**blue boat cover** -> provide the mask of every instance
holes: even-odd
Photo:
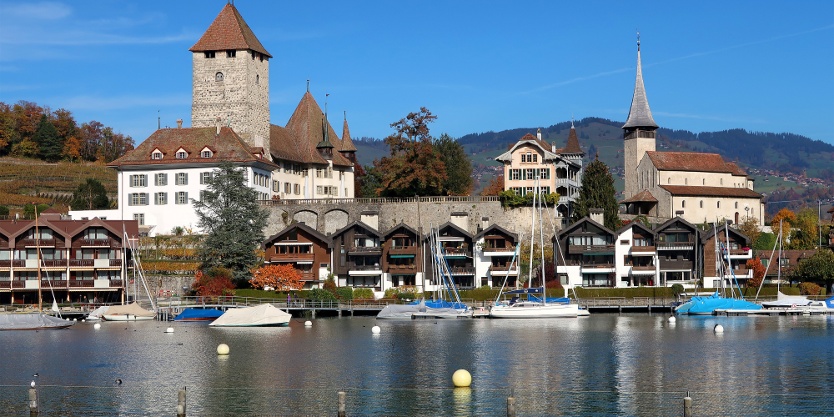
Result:
[[[763,306],[741,299],[729,298],[721,297],[717,291],[713,295],[706,297],[695,296],[689,301],[681,305],[675,310],[675,314],[702,315],[713,314],[715,310],[760,310]]]
[[[828,308],[833,309],[834,309],[834,296],[833,296],[829,298],[825,301],[825,302]]]
[[[186,308],[178,315],[173,319],[176,321],[184,321],[207,320],[213,320],[223,315],[223,311],[213,308]]]

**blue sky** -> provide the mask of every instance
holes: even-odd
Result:
[[[270,62],[271,122],[285,126],[311,79],[311,91],[323,108],[326,92],[331,122],[340,133],[342,112],[346,110],[353,137],[384,137],[392,132],[389,124],[426,105],[438,118],[431,131],[459,137],[463,134],[521,127],[543,127],[574,118],[593,116],[625,121],[633,92],[637,30],[641,33],[644,79],[655,121],[663,127],[697,132],[741,128],[753,131],[792,132],[834,144],[834,2],[829,0],[660,2],[656,1],[421,1],[275,1],[238,0],[235,5],[273,58]],[[226,0],[128,1],[0,1],[0,101],[12,103],[22,100],[72,111],[78,122],[97,120],[141,142],[156,129],[158,114],[163,126],[173,126],[180,117],[190,126],[191,80],[191,48],[225,5]]]

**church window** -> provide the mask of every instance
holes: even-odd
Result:
[[[226,53],[226,57],[229,58],[235,58],[236,56],[236,50],[227,50]]]
[[[215,52],[213,51],[205,51],[204,54],[205,58],[210,59],[216,58],[215,57]]]
[[[215,80],[216,82],[220,82],[224,81],[224,76],[222,72],[217,72],[215,75]]]

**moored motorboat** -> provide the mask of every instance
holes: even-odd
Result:
[[[136,302],[126,305],[118,305],[110,306],[102,316],[105,321],[134,321],[153,320],[157,316],[155,312],[143,308]]]
[[[217,308],[190,307],[185,309],[173,319],[175,321],[214,321],[225,313]]]
[[[215,320],[210,323],[209,326],[216,327],[265,327],[288,326],[292,316],[285,312],[270,304],[263,304],[258,306],[229,309]]]

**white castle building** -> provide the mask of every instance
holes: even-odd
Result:
[[[272,56],[259,41],[233,4],[229,3],[222,10],[200,39],[190,49],[192,56],[192,126],[186,129],[178,119],[176,128],[159,129],[134,149],[108,165],[118,171],[118,210],[70,211],[72,218],[138,219],[141,232],[148,235],[167,234],[178,226],[200,233],[192,203],[206,187],[205,180],[221,163],[229,162],[245,170],[248,185],[257,191],[262,200],[328,198],[352,198],[354,194],[355,149],[345,117],[341,138],[335,131],[308,88],[285,127],[271,124],[269,108],[269,62]]]

